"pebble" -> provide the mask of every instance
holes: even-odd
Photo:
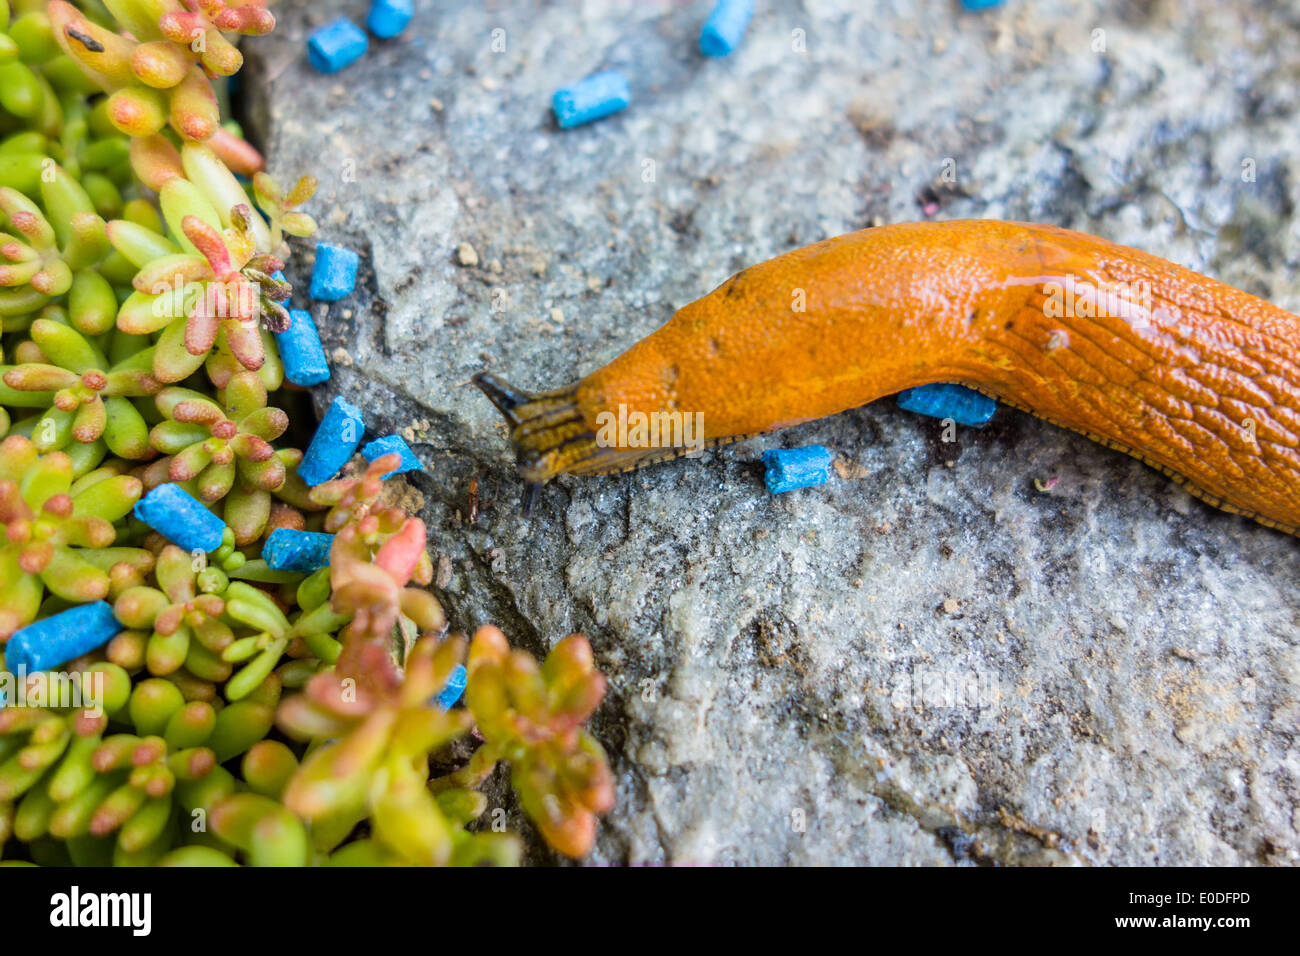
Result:
[[[459,243],[456,249],[456,258],[460,265],[468,267],[473,267],[479,265],[479,257],[475,248],[468,242],[464,241]]]

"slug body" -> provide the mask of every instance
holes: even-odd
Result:
[[[963,384],[1139,458],[1160,469],[1210,503],[1292,533],[1300,532],[1300,319],[1256,297],[1142,252],[1057,227],[986,220],[884,226],[826,240],[745,269],[699,300],[680,309],[667,324],[576,384],[551,392],[524,394],[486,375],[475,380],[510,421],[521,473],[532,489],[560,473],[595,474],[626,470],[683,453],[683,448],[639,447],[599,440],[602,423],[621,411],[699,413],[707,445],[772,431],[856,407],[908,388],[941,381]]]

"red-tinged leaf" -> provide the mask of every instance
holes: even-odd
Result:
[[[218,127],[207,141],[207,145],[218,155],[231,171],[242,175],[251,176],[265,168],[265,161],[260,152],[253,146],[222,127]]]
[[[410,518],[402,529],[386,541],[375,554],[373,560],[374,564],[387,572],[398,584],[404,584],[408,581],[424,549],[426,538],[425,525],[419,518]]]
[[[207,355],[215,342],[220,328],[220,320],[208,306],[207,297],[200,295],[185,327],[184,342],[186,351],[195,356]]]
[[[265,356],[260,332],[254,323],[249,323],[235,319],[226,319],[223,324],[227,347],[244,368],[255,371],[261,367],[265,360]]]
[[[187,214],[182,221],[182,231],[208,262],[217,280],[224,280],[233,270],[229,251],[219,232],[209,224],[197,216]]]
[[[13,367],[4,373],[3,382],[11,388],[24,391],[52,391],[74,387],[78,382],[78,377],[75,373],[56,366],[37,363],[32,363]]]

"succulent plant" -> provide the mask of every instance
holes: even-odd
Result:
[[[153,676],[167,676],[185,666],[196,678],[216,684],[229,678],[232,668],[219,657],[235,640],[233,629],[223,619],[225,592],[230,580],[219,568],[198,564],[189,553],[169,543],[158,555],[154,572],[157,586],[137,585],[123,589],[116,597],[113,613],[130,633],[119,636],[108,648],[109,658],[132,672],[144,665]],[[133,632],[149,632],[147,637]]]
[[[116,33],[92,21],[71,3],[54,0],[48,4],[48,15],[59,46],[108,95],[109,119],[118,130],[130,136],[152,136],[168,125],[183,139],[199,141],[209,140],[221,128],[218,101],[205,69],[222,76],[237,71],[242,61],[220,30],[200,15],[206,26],[191,22],[185,9],[166,0],[158,4],[120,0],[106,4],[129,33]],[[184,34],[187,38],[179,43],[171,37]]]
[[[370,862],[401,862],[410,865],[440,865],[514,861],[518,855],[517,843],[505,835],[467,832],[463,825],[483,812],[487,801],[464,790],[447,790],[439,799],[427,790],[427,755],[468,732],[470,718],[466,712],[441,708],[433,702],[465,650],[463,638],[441,641],[430,635],[418,639],[407,658],[404,678],[398,678],[378,660],[387,652],[375,644],[366,645],[362,656],[373,658],[360,680],[329,671],[313,677],[302,693],[286,700],[279,711],[278,724],[293,737],[326,741],[311,750],[288,784],[283,796],[285,806],[309,823],[317,850],[329,852],[362,820],[369,818],[372,836],[367,846],[341,850],[339,863],[367,856]]]
[[[221,799],[234,792],[236,782],[219,764],[245,753],[269,732],[279,694],[278,682],[270,679],[255,698],[219,709],[204,701],[186,701],[176,685],[156,677],[136,683],[117,664],[99,663],[79,672],[86,700],[94,696],[89,679],[102,676],[102,714],[85,708],[64,712],[38,707],[7,707],[0,711],[0,805],[12,805],[13,835],[28,844],[49,835],[63,842],[71,862],[81,865],[137,865],[153,863],[179,842],[228,846],[207,827],[206,813]],[[47,675],[32,675],[28,681],[38,682]],[[109,732],[117,724],[126,732]]]
[[[159,392],[155,400],[164,420],[153,427],[149,435],[150,446],[168,457],[149,468],[148,484],[164,480],[191,483],[201,501],[213,502],[224,500],[224,516],[239,545],[247,544],[259,537],[270,520],[272,505],[270,493],[282,489],[288,477],[286,462],[271,444],[288,428],[288,415],[280,409],[267,405],[267,390],[258,375],[244,370],[232,376],[220,394],[221,404],[195,390],[172,386]]]
[[[152,557],[138,549],[112,547],[118,534],[114,524],[127,514],[141,493],[140,480],[105,467],[76,479],[72,458],[59,451],[42,456],[33,444],[22,436],[10,436],[0,443],[0,521],[6,533],[0,545],[0,640],[9,637],[17,628],[35,619],[46,589],[66,602],[98,601],[109,594],[110,576],[118,565],[125,565],[124,574],[152,567]]]
[[[604,697],[605,678],[594,668],[591,647],[585,637],[575,633],[556,644],[540,667],[524,650],[512,650],[500,629],[486,625],[476,632],[469,653],[466,702],[485,741],[465,768],[432,783],[436,791],[444,787],[474,787],[481,783],[501,759],[510,763],[511,780],[523,807],[551,846],[572,857],[585,856],[595,841],[597,815],[607,812],[614,803],[613,781],[601,746],[582,726]]]
[[[317,226],[315,220],[306,214],[297,211],[297,207],[308,201],[315,193],[318,183],[314,176],[302,176],[287,194],[277,181],[265,172],[258,172],[253,178],[254,193],[258,206],[267,214],[270,224],[270,248],[277,251],[281,248],[284,234],[305,238],[315,233]]]
[[[44,452],[66,448],[71,441],[89,445],[103,439],[109,450],[121,458],[140,459],[152,457],[145,419],[130,399],[154,394],[161,387],[151,374],[152,348],[143,349],[111,365],[101,349],[70,325],[49,318],[36,319],[29,328],[30,340],[45,361],[28,361],[5,369],[0,377],[7,389],[26,394],[15,397],[15,404],[46,406],[46,411],[31,422],[30,436],[37,449]]]
[[[108,600],[120,630],[102,647],[25,680],[26,701],[0,703],[0,855],[52,865],[376,865],[517,863],[518,837],[481,826],[487,799],[475,789],[499,761],[507,761],[523,807],[555,847],[574,856],[589,848],[613,788],[599,747],[581,726],[604,692],[584,639],[566,638],[540,668],[492,629],[480,630],[471,646],[466,709],[450,705],[464,679],[465,638],[448,637],[444,607],[425,588],[433,578],[424,522],[385,502],[383,476],[398,465],[398,455],[383,456],[358,473],[310,489],[297,472],[303,452],[279,446],[289,422],[278,393],[285,377],[273,336],[287,325],[286,236],[306,237],[317,227],[301,208],[317,187],[308,175],[286,190],[264,173],[262,156],[219,116],[217,88],[243,61],[232,39],[266,33],[275,22],[260,0],[14,0],[0,2],[0,646],[28,624],[91,601]],[[142,493],[172,481],[225,519],[221,545],[207,555],[187,553],[131,514]],[[309,574],[278,570],[262,557],[262,538],[276,528],[333,533],[329,565]],[[67,675],[79,687],[103,680],[103,711],[69,706],[53,692]],[[462,769],[430,781],[430,757],[455,763],[474,739],[483,741]],[[277,719],[289,742],[270,735]]]

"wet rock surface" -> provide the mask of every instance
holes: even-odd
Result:
[[[425,3],[408,31],[336,77],[313,73],[303,51],[309,29],[343,12],[361,20],[365,2],[280,3],[277,33],[247,44],[246,121],[281,180],[315,172],[320,237],[363,253],[362,281],[354,297],[314,309],[335,374],[314,396],[318,411],[337,393],[362,406],[375,435],[403,432],[427,468],[411,477],[440,567],[438,592],[461,629],[492,621],[537,654],[574,629],[589,634],[611,689],[593,725],[619,777],[619,805],[604,824],[594,859],[607,862],[1243,864],[1300,862],[1300,600],[1297,540],[1207,508],[1165,478],[1120,454],[1004,407],[989,427],[944,444],[939,424],[901,412],[890,401],[620,478],[556,481],[524,521],[504,425],[467,379],[485,368],[525,388],[558,387],[600,366],[738,269],[800,245],[881,222],[964,217],[1026,218],[1081,229],[1170,258],[1298,311],[1300,250],[1293,157],[1300,152],[1300,43],[1300,14],[1286,4],[1027,1],[984,14],[963,14],[957,2],[764,2],[735,56],[706,62],[694,46],[708,2]],[[599,68],[622,68],[632,81],[633,107],[590,127],[560,132],[549,117],[550,92]],[[761,450],[815,442],[837,453],[837,475],[822,487],[770,497],[761,484]],[[466,520],[471,478],[485,503],[475,523]],[[301,308],[309,258],[293,263]],[[502,787],[500,797],[520,830],[530,832]]]

